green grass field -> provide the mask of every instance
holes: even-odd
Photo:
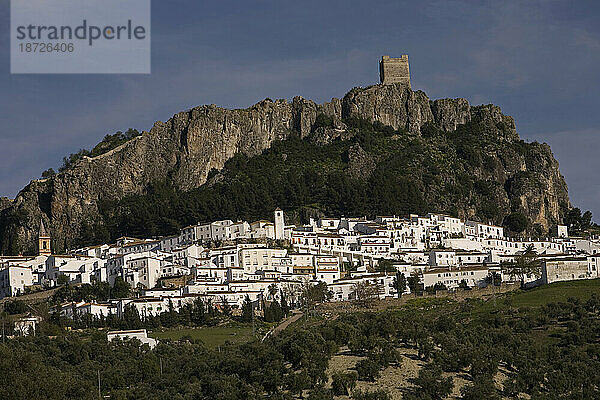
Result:
[[[202,341],[207,346],[213,348],[221,345],[228,341],[234,342],[238,343],[248,341],[252,339],[252,326],[217,326],[215,327],[207,327],[157,330],[149,333],[150,336],[159,340],[164,339],[178,340],[185,336],[189,336],[194,339]],[[261,337],[260,336],[257,330],[257,337]]]
[[[528,290],[514,292],[508,296],[513,306],[528,306],[532,307],[541,306],[550,303],[561,302],[565,302],[569,297],[578,298],[583,301],[587,300],[594,294],[600,295],[600,279],[595,279],[591,280],[579,280],[555,283]]]
[[[594,279],[592,280],[579,280],[555,283],[531,289],[523,290],[517,290],[493,296],[487,296],[486,301],[477,305],[473,312],[479,314],[483,314],[488,313],[495,309],[509,307],[515,308],[522,307],[539,307],[550,303],[565,302],[570,297],[579,299],[586,302],[593,294],[600,295],[600,279]]]

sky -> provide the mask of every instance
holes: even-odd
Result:
[[[597,90],[600,85],[600,1],[520,1],[311,1],[152,0],[152,73],[147,75],[10,75],[9,0],[0,1],[0,196],[14,197],[30,180],[39,177],[43,170],[61,165],[63,156],[83,148],[91,149],[106,134],[130,128],[149,130],[156,120],[165,121],[176,113],[204,103],[231,108],[245,108],[267,97],[290,99],[299,94],[320,103],[345,94],[350,88],[378,83],[378,62],[381,56],[409,54],[412,88],[425,91],[430,98],[464,97],[472,104],[496,104],[516,121],[517,130],[524,140],[549,143],[567,181],[572,205],[593,212],[595,221],[600,223],[600,97]]]

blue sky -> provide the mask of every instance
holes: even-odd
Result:
[[[321,102],[344,95],[350,88],[378,82],[378,59],[383,55],[410,54],[412,88],[424,90],[431,98],[466,97],[472,104],[493,103],[515,118],[518,132],[524,139],[549,143],[560,163],[574,205],[593,212],[596,221],[600,221],[600,96],[596,93],[600,83],[600,3],[584,1],[310,1],[152,1],[152,73],[148,75],[9,75],[9,0],[0,0],[0,121],[0,196],[14,197],[21,188],[48,167],[58,168],[63,156],[82,148],[90,148],[106,134],[131,127],[147,131],[157,119],[164,121],[177,112],[205,103],[237,108],[246,107],[266,97],[291,99],[295,94]]]

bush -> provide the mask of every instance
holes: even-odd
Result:
[[[10,315],[21,314],[26,313],[29,309],[27,305],[24,301],[20,300],[10,300],[5,303],[4,308],[5,312],[6,312]]]
[[[66,275],[59,275],[57,278],[57,284],[60,285],[64,285],[68,283],[69,283],[69,277]]]
[[[357,377],[357,373],[353,371],[349,372],[337,372],[332,375],[332,390],[335,395],[349,395],[352,391],[356,385]]]
[[[312,127],[313,131],[321,127],[326,128],[333,128],[334,126],[334,122],[332,117],[324,114],[323,113],[319,113],[316,117],[315,122]]]
[[[511,232],[520,233],[524,232],[529,226],[529,221],[527,217],[523,213],[519,212],[514,212],[505,217],[504,226],[508,228]]]
[[[370,356],[365,359],[363,359],[357,362],[356,367],[359,379],[365,381],[369,381],[374,382],[380,375],[380,364]]]
[[[327,389],[322,386],[317,386],[309,392],[309,394],[307,398],[307,400],[333,400],[333,396],[330,390]]]
[[[482,399],[493,400],[499,400],[500,398],[496,390],[493,380],[489,378],[484,379],[475,380],[473,384],[465,386],[461,389],[461,398],[465,400],[478,400]]]
[[[440,399],[444,398],[450,395],[454,386],[452,377],[444,378],[442,375],[442,371],[440,367],[434,364],[428,364],[419,371],[418,377],[413,380],[416,387],[413,391],[413,393],[421,395],[421,398]]]

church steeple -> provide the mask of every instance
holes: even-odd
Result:
[[[41,220],[40,225],[38,237],[38,254],[41,255],[47,255],[47,256],[51,255],[51,237],[47,232],[44,225],[43,220]]]

